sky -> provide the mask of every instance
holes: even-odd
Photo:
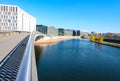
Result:
[[[53,26],[57,28],[73,29],[78,30],[83,30],[91,32],[94,31],[94,32],[103,33],[109,32],[116,33],[120,33],[120,0],[0,0],[0,4],[10,4],[19,6],[21,8],[33,16],[36,17],[37,23],[37,24],[41,24],[49,26]]]

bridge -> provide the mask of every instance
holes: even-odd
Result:
[[[41,33],[35,32],[31,32],[33,33],[18,33],[14,35],[8,36],[10,35],[0,38],[0,81],[38,81],[37,71],[35,55],[34,48],[34,41],[40,39],[38,38],[43,38],[45,35]]]

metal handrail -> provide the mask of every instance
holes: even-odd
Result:
[[[18,74],[16,81],[32,81],[32,43],[33,45],[32,37],[32,33],[31,33],[28,41],[24,55],[22,61]]]

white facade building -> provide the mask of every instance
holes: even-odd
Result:
[[[35,30],[36,30],[36,18],[30,15],[23,10],[17,6],[13,5],[8,5],[0,4],[0,31],[22,31],[31,32]]]
[[[88,38],[89,36],[89,32],[88,31],[80,30],[80,36],[83,38]]]

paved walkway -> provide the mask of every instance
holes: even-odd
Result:
[[[7,56],[8,54],[19,42],[29,34],[24,33],[20,33],[22,34],[11,35],[13,36],[8,36],[1,38],[0,39],[0,62],[1,62],[3,58]]]

